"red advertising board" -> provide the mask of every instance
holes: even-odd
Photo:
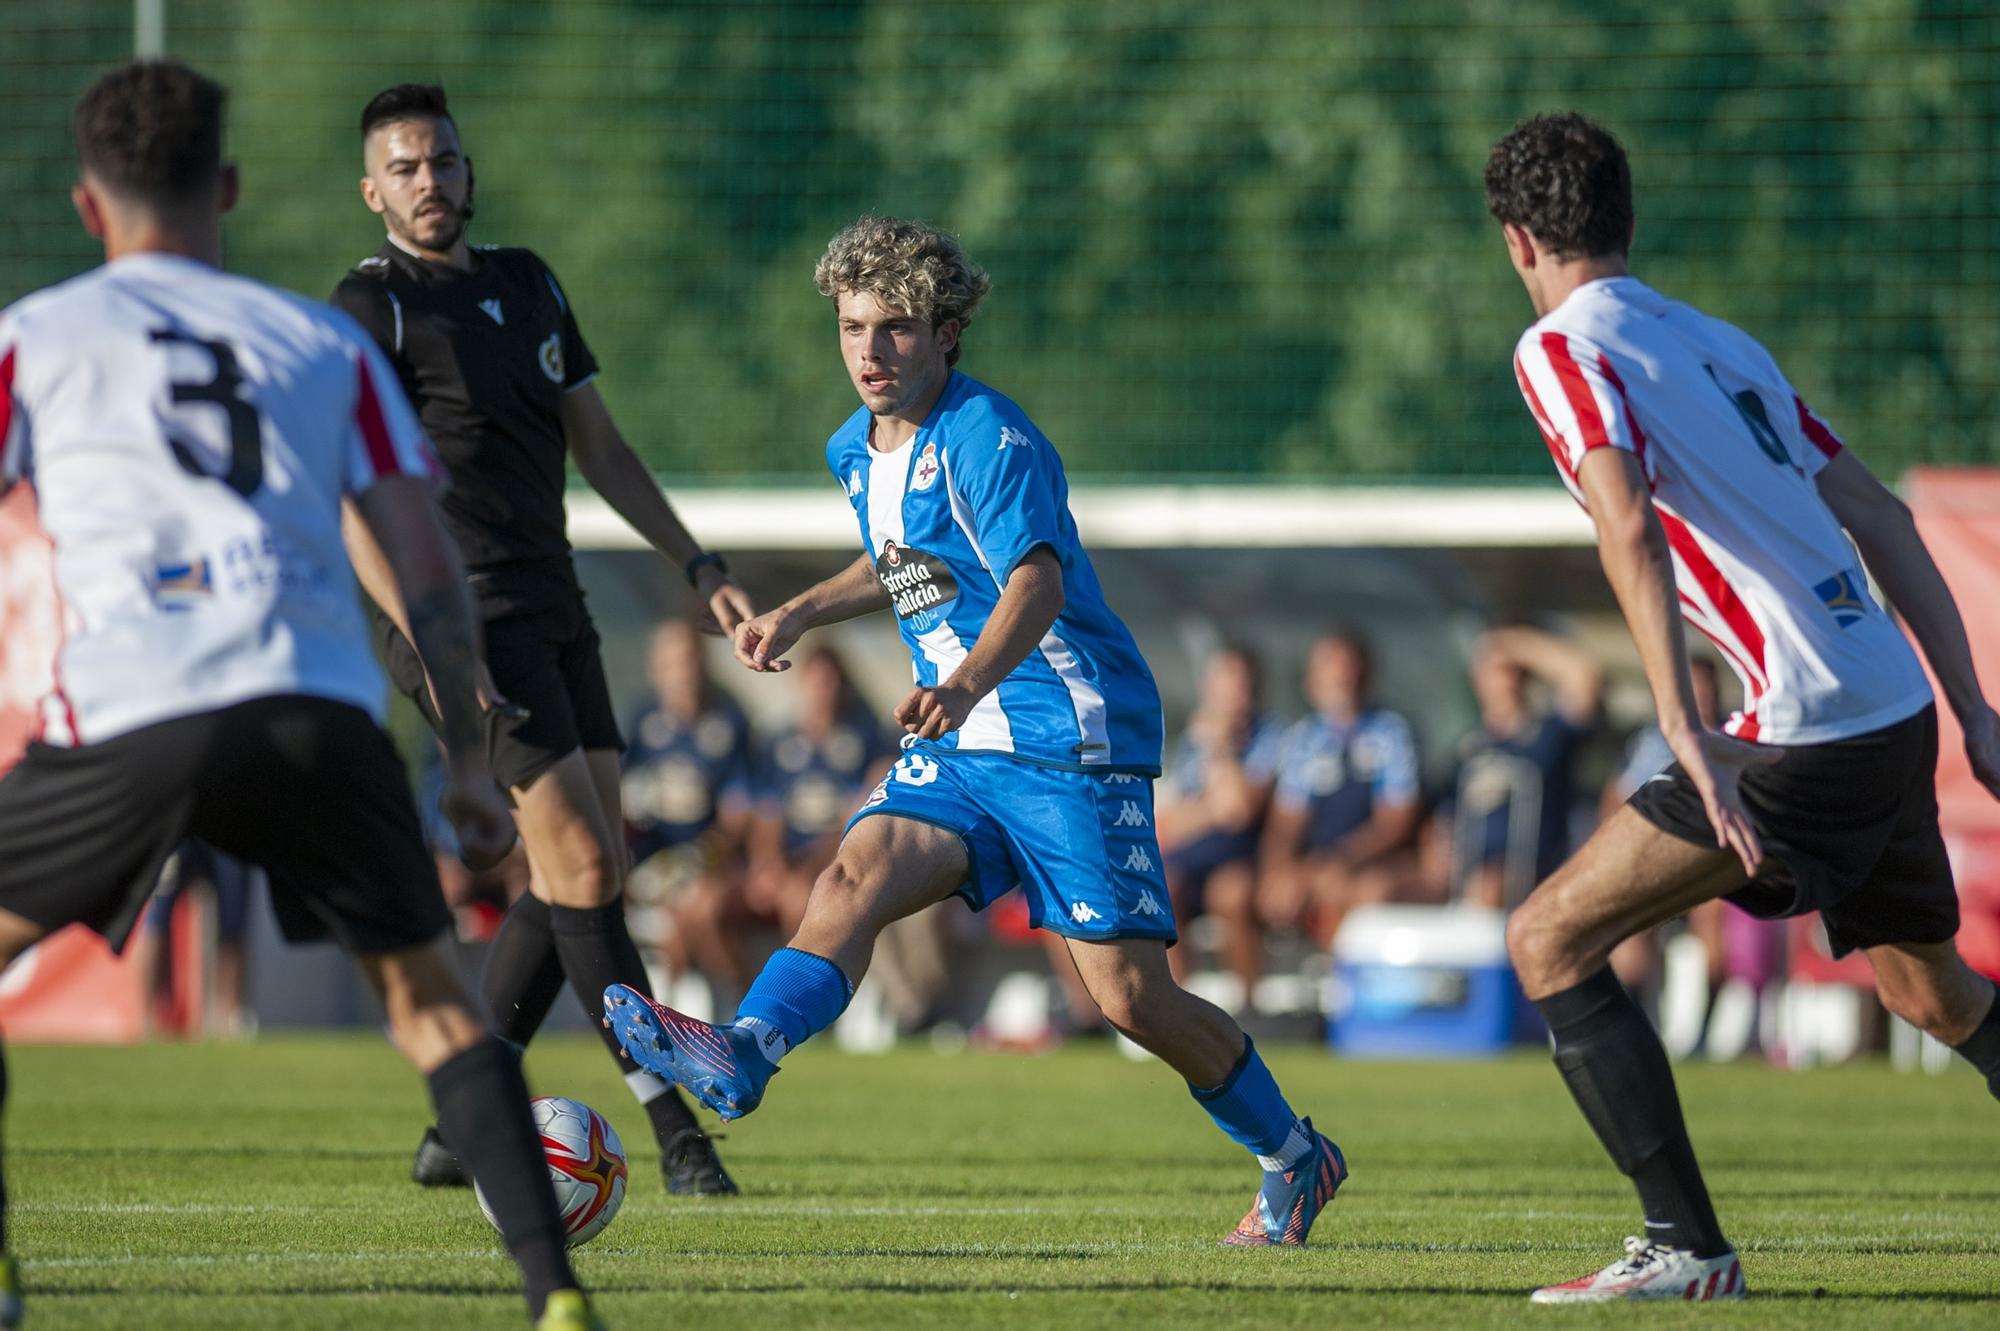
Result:
[[[1924,539],[1960,607],[1980,677],[1990,699],[2000,694],[2000,581],[2000,468],[1923,468],[1906,476],[1903,490]],[[2000,804],[1972,776],[1955,716],[1941,702],[1938,780],[1941,820],[1958,880],[1964,920],[1958,945],[1969,963],[1989,976],[2000,978]]]
[[[129,1042],[141,1036],[142,1024],[136,979],[94,933],[73,927],[48,938],[0,973],[0,1029],[10,1041]],[[0,775],[16,762],[33,732],[38,701],[50,688],[60,629],[49,541],[38,526],[32,489],[23,483],[0,495]]]

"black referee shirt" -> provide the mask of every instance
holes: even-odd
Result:
[[[563,594],[575,586],[563,506],[566,445],[560,417],[562,395],[591,379],[598,367],[549,266],[527,248],[473,247],[469,273],[419,259],[386,240],[381,249],[350,272],[332,293],[332,303],[357,319],[391,360],[448,473],[448,487],[440,503],[445,525],[457,542],[487,616]]]

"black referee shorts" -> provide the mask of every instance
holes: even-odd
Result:
[[[1740,787],[1744,805],[1767,854],[1760,876],[1728,899],[1754,916],[1776,919],[1819,911],[1835,956],[1883,944],[1947,942],[1959,929],[1959,910],[1952,872],[1939,826],[1935,784],[1939,729],[1934,705],[1905,720],[1860,737],[1824,744],[1786,747],[1777,764],[1745,771]],[[1713,849],[1715,837],[1699,795],[1677,762],[1637,790],[1629,802],[1638,814],[1670,835]]]
[[[489,731],[489,759],[499,784],[510,790],[527,785],[573,750],[624,750],[601,661],[599,637],[580,598],[569,603],[513,612],[484,622],[485,658],[495,685],[507,699],[528,711],[521,720],[493,718]],[[435,732],[441,723],[429,691],[419,657],[405,636],[384,616],[378,616],[378,643],[394,685],[418,707]]]
[[[0,784],[0,907],[51,931],[80,921],[120,948],[148,901],[167,857],[189,836],[268,872],[277,921],[292,942],[331,937],[353,953],[379,953],[425,945],[442,935],[450,920],[418,823],[405,769],[387,736],[364,711],[318,697],[277,695],[167,721],[73,750],[34,744]]]

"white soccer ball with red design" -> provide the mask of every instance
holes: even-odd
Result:
[[[603,1231],[620,1209],[626,1191],[627,1165],[620,1138],[604,1117],[582,1103],[562,1097],[537,1097],[531,1101],[532,1117],[543,1145],[569,1247],[581,1245]],[[476,1190],[482,1211],[499,1228],[482,1190]]]

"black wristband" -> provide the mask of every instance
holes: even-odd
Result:
[[[712,567],[726,578],[729,572],[727,562],[720,553],[704,551],[691,558],[684,567],[684,575],[690,587],[696,587],[700,570],[706,567]]]

